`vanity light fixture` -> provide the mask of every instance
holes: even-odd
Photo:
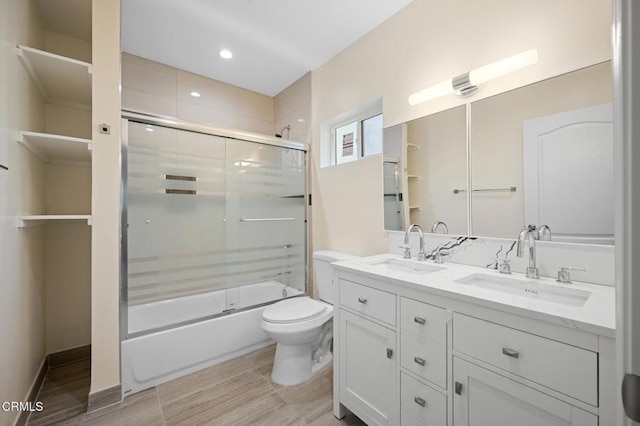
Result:
[[[190,94],[190,96],[195,97],[197,98],[201,96],[201,94],[199,92],[193,91]]]
[[[222,49],[219,53],[222,58],[227,59],[231,59],[233,56],[232,52],[230,50],[226,49]]]
[[[532,49],[515,55],[472,70],[417,92],[409,96],[408,100],[410,105],[414,106],[420,103],[453,93],[460,96],[469,96],[477,92],[481,87],[483,83],[537,63],[538,58],[537,49]]]

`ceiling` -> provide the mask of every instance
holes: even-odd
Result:
[[[410,0],[140,0],[122,0],[122,48],[126,52],[251,90],[273,97],[306,73],[318,67],[408,4]],[[234,58],[226,60],[219,57],[219,51],[224,48],[231,50]]]

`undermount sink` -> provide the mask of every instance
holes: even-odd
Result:
[[[398,272],[407,273],[415,275],[423,275],[447,269],[444,267],[431,264],[424,261],[420,261],[408,259],[385,259],[380,261],[369,264],[376,267],[379,270],[386,272]]]
[[[535,299],[560,304],[579,307],[583,306],[591,295],[591,292],[585,290],[568,288],[555,285],[514,278],[503,277],[480,273],[476,273],[453,281],[459,284],[469,285],[486,289],[514,295],[531,299]]]

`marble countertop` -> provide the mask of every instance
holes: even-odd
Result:
[[[338,269],[356,273],[410,288],[519,315],[558,324],[579,330],[613,338],[615,337],[615,287],[584,283],[575,281],[569,284],[561,284],[550,278],[542,277],[538,280],[528,280],[524,274],[514,273],[510,275],[500,274],[497,270],[459,264],[449,263],[438,265],[431,261],[424,261],[426,265],[442,266],[446,269],[421,275],[405,272],[387,270],[374,265],[389,259],[396,259],[403,261],[401,256],[392,254],[384,254],[357,259],[341,261],[331,264]],[[510,278],[571,289],[584,290],[592,293],[583,306],[572,306],[454,282],[469,275],[479,273],[504,278]]]

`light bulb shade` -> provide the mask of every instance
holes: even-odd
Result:
[[[412,106],[443,96],[448,94],[453,93],[452,79],[449,79],[435,85],[417,92],[409,96],[408,100],[410,105]]]
[[[440,83],[417,92],[409,96],[408,101],[411,106],[453,93],[465,96],[469,96],[476,92],[480,88],[482,84],[488,81],[537,63],[538,58],[537,49],[532,49],[501,60],[472,70],[453,79],[449,79]]]
[[[515,71],[537,63],[537,49],[532,49],[521,53],[498,61],[472,70],[469,73],[469,80],[472,85],[478,85],[493,79],[497,78]]]

